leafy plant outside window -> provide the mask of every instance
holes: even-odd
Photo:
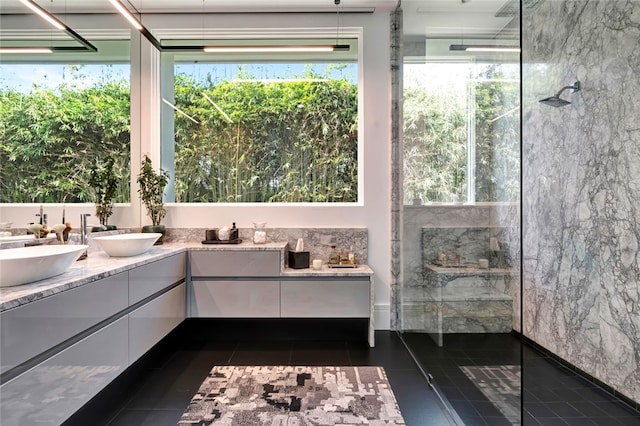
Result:
[[[358,184],[357,180],[358,152],[357,126],[358,110],[357,84],[345,78],[329,78],[308,71],[285,79],[256,80],[252,75],[240,73],[239,81],[215,81],[211,78],[198,80],[192,76],[176,75],[175,102],[181,112],[175,114],[175,150],[176,202],[357,202]]]

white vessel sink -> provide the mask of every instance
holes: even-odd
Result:
[[[104,252],[113,257],[126,257],[138,255],[147,252],[161,236],[163,234],[157,233],[129,233],[99,237],[93,237],[93,239],[100,247]]]
[[[70,267],[88,247],[87,245],[40,245],[42,246],[26,247],[0,250],[0,287],[15,286],[41,280],[61,274],[67,271]]]

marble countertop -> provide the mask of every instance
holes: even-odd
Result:
[[[488,275],[492,274],[497,275],[514,274],[518,272],[518,270],[514,268],[479,268],[478,264],[463,264],[454,267],[450,266],[440,266],[426,262],[425,268],[429,271],[439,274],[462,275],[475,274],[483,274]]]
[[[328,265],[324,264],[320,270],[316,270],[309,268],[296,269],[286,268],[281,272],[281,276],[290,277],[320,277],[324,276],[335,277],[346,277],[369,276],[373,275],[373,272],[369,266],[365,265],[358,265],[354,268],[330,268]]]
[[[10,287],[0,287],[0,312],[20,306],[104,278],[186,251],[269,251],[276,250],[284,252],[282,258],[287,247],[287,242],[277,242],[255,245],[249,241],[237,244],[166,243],[162,245],[154,246],[147,252],[140,255],[129,257],[110,257],[102,251],[90,251],[87,258],[76,262],[63,274],[33,283]],[[325,264],[321,270],[281,268],[281,276],[286,277],[339,277],[370,276],[374,273],[367,265],[360,265],[356,268],[340,269],[330,269]]]

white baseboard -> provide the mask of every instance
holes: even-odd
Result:
[[[377,330],[390,330],[390,315],[391,317],[390,308],[390,304],[374,304],[374,328]]]

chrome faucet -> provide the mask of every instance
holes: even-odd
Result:
[[[81,239],[81,245],[83,245],[87,244],[87,216],[91,216],[91,214],[85,213],[80,215],[81,227],[80,235]],[[83,254],[77,259],[80,260],[87,258],[88,254],[88,250],[85,250]]]

